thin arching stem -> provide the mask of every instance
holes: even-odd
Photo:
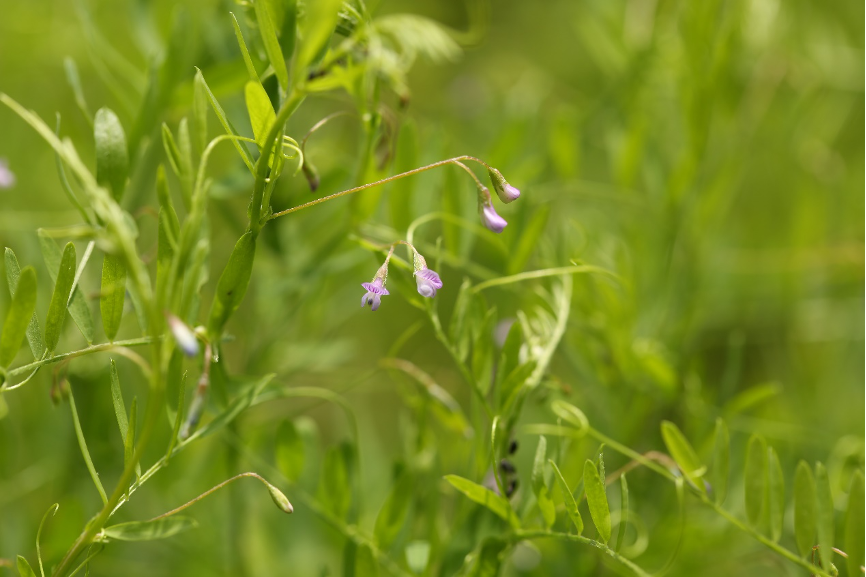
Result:
[[[460,164],[465,168],[467,168],[458,161],[465,160],[470,160],[481,164],[489,168],[488,164],[475,157],[464,155],[444,160],[395,175],[373,182],[339,192],[272,214],[267,220],[271,220],[334,199],[388,183],[393,181],[420,173],[449,164]]]

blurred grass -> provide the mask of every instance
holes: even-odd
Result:
[[[780,453],[789,487],[797,459],[827,461],[835,493],[844,494],[852,465],[863,466],[864,346],[864,9],[862,3],[789,0],[495,2],[488,36],[453,66],[418,65],[409,78],[413,96],[406,115],[417,125],[419,164],[458,154],[478,155],[498,167],[524,192],[520,202],[501,209],[510,226],[491,245],[434,222],[418,231],[423,244],[449,251],[439,309],[447,320],[461,279],[481,269],[504,276],[532,219],[547,210],[547,221],[523,270],[566,265],[574,259],[609,268],[625,279],[623,286],[586,276],[576,277],[571,319],[541,397],[563,394],[583,409],[597,428],[640,451],[662,448],[657,424],[667,417],[680,425],[702,455],[709,454],[714,417],[725,416],[732,430],[734,480],[740,475],[745,439],[753,432],[763,433]],[[416,426],[388,374],[374,369],[400,334],[423,315],[396,294],[374,316],[358,313],[359,286],[379,264],[339,230],[349,224],[349,203],[337,202],[273,222],[253,277],[252,291],[230,327],[236,341],[224,352],[232,372],[257,375],[276,370],[280,382],[345,391],[360,421],[363,492],[369,526],[390,485],[392,465]],[[288,566],[298,574],[339,574],[342,538],[302,509],[286,520],[253,483],[229,488],[192,512],[202,527],[169,542],[111,545],[92,566],[94,575],[263,575]],[[99,502],[78,452],[68,412],[49,403],[47,370],[23,390],[4,396],[10,413],[0,421],[0,558],[31,551],[38,520],[52,502],[62,506],[44,534],[43,555],[57,560]],[[64,130],[92,162],[89,126],[77,110],[62,70],[65,55],[76,60],[91,110],[109,104],[130,130],[134,117],[94,69],[73,2],[5,3],[0,21],[0,89],[48,119],[60,111]],[[48,305],[48,285],[34,230],[78,222],[59,186],[51,153],[32,131],[5,109],[0,112],[0,150],[19,179],[15,188],[0,192],[0,241],[40,271],[40,312]],[[678,575],[801,575],[703,509],[690,505],[686,535],[670,573]],[[213,439],[178,458],[131,501],[121,520],[151,517],[192,497],[234,473],[257,468],[222,439]],[[227,14],[236,4],[203,0],[183,3],[191,15],[192,60],[214,79],[224,105],[245,129],[242,102],[236,95],[244,78]],[[168,29],[174,3],[125,1],[88,3],[99,31],[142,75]],[[114,433],[105,355],[76,361],[70,375],[94,463],[107,480],[120,473],[122,446]],[[210,291],[227,252],[244,223],[250,182],[227,146],[211,167],[216,178]],[[236,432],[268,460],[274,431],[282,418],[305,414],[317,422],[323,444],[331,445],[349,437],[345,419],[337,409],[317,402],[290,399],[256,407],[240,420]],[[633,505],[650,532],[649,550],[636,561],[650,569],[661,567],[674,547],[677,531],[673,488],[638,470],[630,480]],[[322,193],[349,183],[362,140],[355,120],[341,119],[310,141],[309,151],[322,175]],[[541,540],[514,553],[506,574],[611,574],[594,553]],[[469,183],[438,173],[418,177],[413,186],[412,216],[445,209],[475,219]],[[418,364],[465,405],[471,395],[427,325],[409,339],[399,355]],[[503,319],[543,304],[542,280],[484,291]],[[468,28],[462,2],[419,3],[383,0],[378,12],[421,12],[457,29]],[[307,102],[289,126],[298,137],[324,115],[347,106],[346,99],[330,97]],[[448,472],[465,466],[469,444],[431,439],[436,471]],[[274,195],[275,208],[311,199],[304,180],[285,178]],[[516,465],[526,488],[535,439],[523,434]],[[434,527],[417,512],[407,530],[415,539],[462,529]],[[132,205],[142,231],[140,251],[153,252],[152,216]],[[131,366],[119,361],[126,394],[146,395]],[[571,448],[563,473],[577,471],[590,442]],[[173,125],[189,105],[182,85],[166,118]],[[522,422],[550,420],[546,404],[532,401]],[[390,226],[391,187],[374,222]],[[749,392],[768,382],[768,397],[749,406]],[[372,225],[361,232],[377,241],[394,239]],[[68,330],[60,347],[77,348],[80,338]],[[86,293],[98,291],[98,276],[81,279]],[[733,483],[730,507],[737,511],[742,489]],[[132,314],[120,328],[134,334]],[[609,472],[623,464],[610,455]]]

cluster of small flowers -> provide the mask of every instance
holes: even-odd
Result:
[[[394,244],[405,244],[411,248],[414,254],[414,276],[416,280],[418,293],[422,296],[428,298],[433,298],[438,290],[442,288],[443,284],[437,272],[428,268],[424,257],[410,244],[404,241],[400,241]],[[393,244],[384,263],[378,270],[371,282],[362,283],[362,287],[367,291],[363,296],[361,302],[362,307],[369,305],[372,311],[377,310],[381,303],[381,297],[389,295],[389,291],[385,288],[389,262],[394,249]]]
[[[396,244],[405,244],[411,248],[414,254],[414,274],[418,292],[422,297],[433,298],[438,290],[442,288],[443,284],[439,274],[428,268],[425,259],[412,245],[405,241],[399,241],[392,246],[384,263],[378,270],[371,281],[361,284],[366,291],[361,300],[361,307],[369,305],[372,311],[377,310],[381,303],[381,297],[391,294],[385,287],[390,259]],[[477,181],[478,185],[478,207],[482,222],[486,228],[496,233],[501,233],[507,223],[494,209],[490,192],[488,188]],[[518,199],[521,191],[509,184],[497,169],[489,167],[488,171],[494,190],[501,201],[506,204]]]

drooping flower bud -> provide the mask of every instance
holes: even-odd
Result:
[[[389,291],[384,287],[387,277],[388,264],[387,261],[379,269],[371,282],[363,283],[361,286],[367,291],[362,298],[361,302],[361,306],[369,305],[372,311],[376,311],[381,303],[381,296],[389,295]]]
[[[189,357],[193,357],[197,355],[199,350],[199,343],[193,331],[183,321],[168,312],[166,315],[169,327],[178,345],[185,355]]]
[[[502,202],[506,204],[518,199],[520,196],[520,191],[509,184],[499,170],[494,168],[490,167],[488,171],[493,187],[499,198]]]
[[[438,274],[427,267],[426,261],[421,254],[416,251],[414,253],[414,275],[416,279],[418,293],[427,298],[433,298],[438,290],[442,288],[443,284]]]

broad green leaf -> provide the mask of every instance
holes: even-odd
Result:
[[[556,399],[551,405],[552,410],[559,418],[578,429],[581,432],[585,434],[589,428],[589,423],[584,413],[579,409],[573,405],[562,400]]]
[[[265,50],[283,92],[287,93],[289,89],[289,84],[288,73],[285,60],[276,33],[276,29],[266,4],[263,0],[254,2],[255,11],[261,37]],[[307,8],[309,12],[315,11],[315,7],[322,3],[325,0],[309,3]]]
[[[716,421],[714,440],[714,447],[713,464],[711,472],[712,486],[715,497],[716,504],[722,504],[726,498],[730,468],[730,440],[727,425],[720,417]]]
[[[351,504],[351,488],[349,484],[348,467],[344,451],[338,446],[330,448],[326,454],[319,485],[319,501],[324,504],[327,510],[340,519],[345,519]]]
[[[611,523],[610,512],[606,495],[604,480],[600,478],[598,471],[594,462],[587,458],[584,468],[584,489],[586,493],[587,502],[591,517],[599,535],[601,542],[606,543],[610,540],[611,534]]]
[[[773,448],[769,446],[768,453],[768,481],[770,533],[773,540],[777,541],[781,538],[783,527],[785,507],[785,497],[784,478],[782,468],[777,454]]]
[[[375,577],[379,574],[378,569],[378,564],[369,545],[365,544],[359,544],[355,553],[355,577],[368,576]]]
[[[274,110],[266,91],[258,80],[246,82],[244,93],[247,109],[253,133],[260,150],[263,146],[267,135],[276,119]]]
[[[554,471],[560,487],[561,492],[563,495],[566,511],[568,515],[575,527],[578,535],[582,533],[584,527],[581,515],[578,508],[578,504],[565,479],[555,462],[548,460]]]
[[[76,254],[74,246],[70,241],[64,249],[58,270],[56,283],[46,318],[45,339],[47,351],[53,352],[58,343],[66,313],[76,269]]]
[[[97,111],[94,120],[94,131],[96,162],[96,177],[99,184],[112,192],[115,200],[119,201],[123,194],[129,169],[129,161],[127,143],[123,128],[116,114],[110,109],[103,107]]]
[[[864,479],[862,471],[857,470],[853,475],[848,498],[848,504],[844,526],[844,540],[845,550],[848,555],[847,563],[849,575],[857,575],[864,563],[866,556],[866,550],[863,545],[866,541],[866,519],[864,519],[864,511],[866,511],[866,499],[864,499]]]
[[[17,566],[18,572],[20,577],[37,577],[26,558],[18,554],[17,559]]]
[[[238,136],[239,134],[228,119],[223,109],[215,97],[204,79],[200,70],[196,68],[196,79],[200,78],[207,97],[220,123],[227,134]],[[237,140],[231,140],[234,146],[240,155],[244,163],[251,173],[255,174],[254,162],[249,152],[243,143]]]
[[[171,516],[148,521],[128,522],[104,528],[104,533],[108,538],[124,541],[141,541],[161,539],[171,537],[184,531],[197,527],[197,523],[193,518],[181,516]]]
[[[540,436],[534,460],[531,478],[532,489],[534,493],[545,524],[549,528],[555,523],[556,517],[556,511],[555,506],[550,496],[549,491],[544,476],[544,468],[546,461],[546,440],[544,436]]]
[[[27,328],[26,335],[31,351],[35,359],[41,359],[45,349],[45,346],[36,311],[34,311]],[[7,277],[7,281],[10,294],[13,298],[16,293],[21,272],[17,258],[12,249],[7,247],[5,251],[5,261]]]
[[[817,531],[817,491],[810,466],[806,462],[801,460],[796,469],[794,484],[794,530],[798,549],[802,557],[810,558]]]
[[[280,426],[277,431],[276,442],[276,463],[282,474],[289,480],[293,482],[297,481],[303,472],[305,459],[305,449],[303,440],[293,420],[285,420]]]
[[[830,567],[833,557],[833,550],[835,535],[835,514],[832,496],[827,471],[823,463],[817,462],[815,470],[816,491],[817,499],[817,530],[820,559],[823,567]]]
[[[0,338],[0,366],[6,367],[13,361],[19,349],[32,321],[36,305],[37,287],[36,273],[34,267],[28,266],[19,273],[17,283]]]
[[[93,320],[89,309],[80,286],[76,286],[72,293],[72,300],[68,304],[68,312],[84,337],[88,344],[92,344],[94,336]],[[46,235],[44,231],[40,229],[37,233],[41,250],[46,267],[53,282],[57,281],[57,274],[60,268],[62,252],[53,239]]]
[[[248,231],[238,240],[220,277],[218,282],[208,321],[208,332],[214,340],[218,340],[225,324],[238,307],[243,299],[249,284],[254,259],[256,242],[252,232]]]
[[[397,477],[391,490],[377,516],[374,532],[377,544],[384,549],[390,546],[399,533],[405,522],[415,488],[413,475],[405,471]]]
[[[196,144],[201,155],[207,145],[208,126],[207,125],[207,112],[208,102],[206,88],[202,77],[198,74],[194,77],[193,88],[194,93],[193,102],[193,116],[195,128]]]
[[[766,461],[767,449],[765,440],[760,435],[753,435],[748,442],[744,474],[745,507],[749,523],[755,526],[759,524],[766,510],[764,500],[766,487],[765,482],[767,474],[767,465]]]
[[[625,472],[620,476],[621,486],[621,504],[619,525],[618,534],[615,550],[618,553],[624,542],[629,513],[629,493],[627,481]]]
[[[301,41],[298,47],[294,72],[295,82],[302,83],[307,74],[307,68],[328,44],[337,23],[339,10],[342,4],[342,0],[318,0],[306,4],[306,14],[301,27]]]
[[[664,442],[671,455],[687,479],[702,493],[706,493],[706,488],[702,479],[705,469],[691,445],[676,425],[669,421],[663,421],[661,427],[661,431]]]
[[[520,523],[509,501],[503,497],[480,485],[462,477],[455,475],[447,475],[443,478],[453,486],[471,500],[483,506],[510,524],[513,529],[520,529]]]
[[[125,299],[127,268],[122,256],[106,254],[103,261],[100,301],[100,308],[104,331],[109,341],[113,341],[117,333],[122,317]]]

